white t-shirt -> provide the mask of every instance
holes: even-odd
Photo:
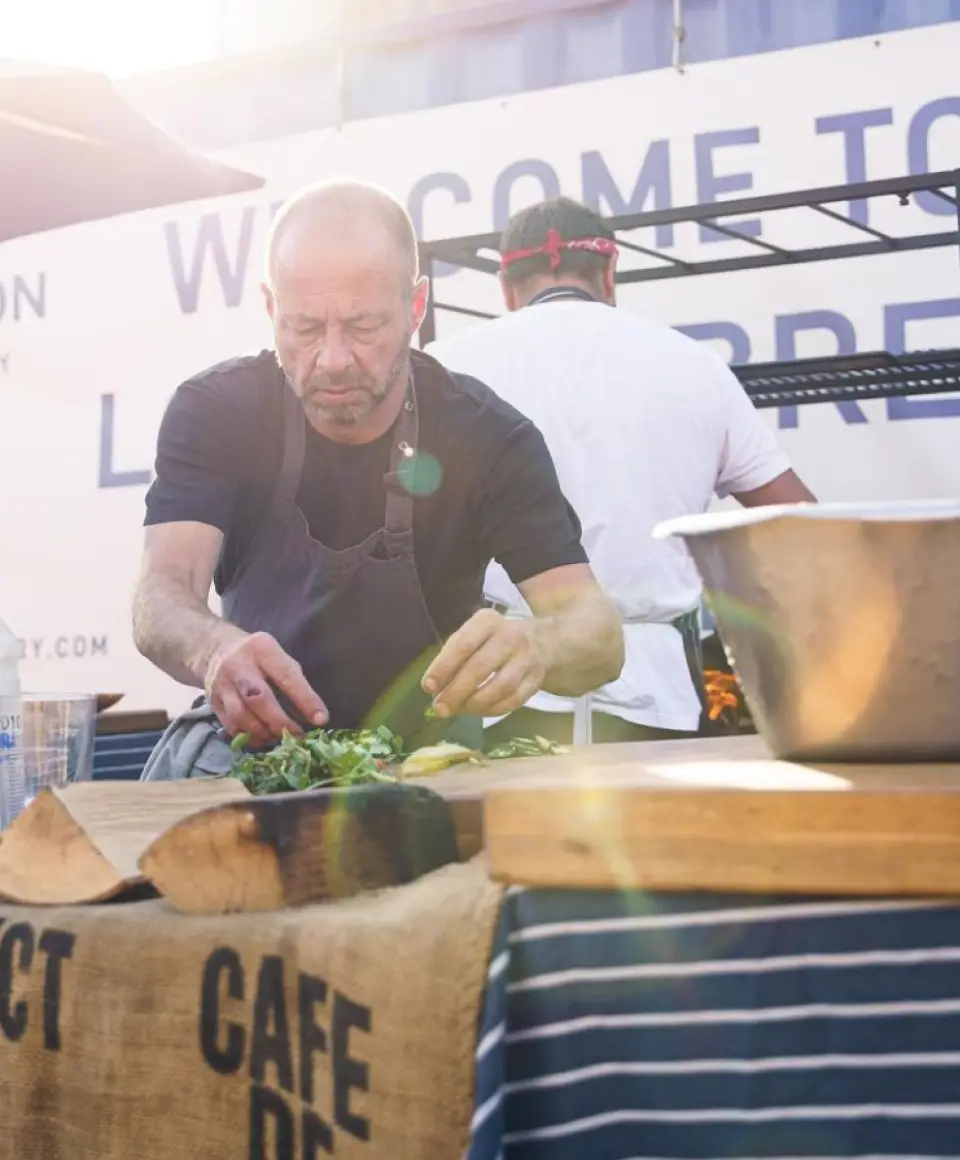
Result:
[[[694,564],[679,539],[653,540],[651,530],[664,519],[707,510],[715,493],[722,497],[763,487],[790,467],[787,457],[726,364],[709,348],[668,327],[628,311],[582,300],[553,300],[463,330],[426,348],[450,369],[481,380],[538,425],[553,456],[562,487],[583,525],[583,544],[600,583],[619,608],[625,622],[626,662],[620,679],[593,694],[594,707],[638,724],[676,730],[696,730],[700,709],[678,632],[669,622],[699,606],[702,586]],[[485,580],[486,596],[519,612],[530,611],[499,565],[492,564]],[[573,702],[539,693],[529,704],[533,708],[571,713]]]

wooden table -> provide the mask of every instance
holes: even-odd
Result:
[[[251,799],[235,780],[77,785],[41,798],[11,827],[0,850],[0,895],[22,903],[77,903],[110,897],[149,879],[181,909],[209,913],[249,909],[271,910],[408,881],[457,855],[464,861],[485,847],[492,876],[500,882],[541,887],[911,895],[960,896],[960,766],[810,766],[772,760],[758,736],[586,747],[565,755],[464,766],[410,784],[414,789],[381,788]],[[451,808],[456,838],[442,802]]]

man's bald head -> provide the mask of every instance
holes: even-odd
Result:
[[[400,411],[409,375],[409,346],[422,320],[428,297],[428,281],[418,276],[417,242],[412,224],[404,209],[382,189],[361,183],[335,182],[306,189],[281,207],[271,227],[268,245],[268,278],[262,289],[273,326],[278,360],[316,429],[326,436],[348,442],[380,437]]]
[[[267,270],[270,283],[275,285],[281,270],[295,273],[332,246],[341,249],[356,245],[357,255],[381,251],[386,261],[395,260],[404,285],[412,290],[419,277],[418,245],[413,224],[405,209],[386,191],[372,184],[348,181],[335,181],[315,185],[302,190],[283,204],[272,222],[267,242]]]

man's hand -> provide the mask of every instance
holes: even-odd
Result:
[[[328,718],[326,706],[304,678],[300,665],[284,652],[275,639],[266,633],[240,634],[238,629],[238,637],[214,654],[206,670],[205,688],[208,699],[226,732],[231,736],[247,733],[253,746],[263,746],[279,739],[285,731],[299,735],[303,729],[283,710],[270,685],[282,691],[305,720],[315,727],[323,726]]]
[[[224,536],[217,528],[194,522],[175,522],[146,528],[143,564],[134,605],[134,637],[140,652],[181,683],[204,688],[211,705],[229,735],[249,734],[252,743],[259,746],[278,740],[284,731],[299,733],[303,730],[281,706],[273,690],[281,691],[304,722],[319,728],[329,719],[325,705],[305,680],[300,666],[266,633],[249,634],[216,616],[209,607],[208,596]]]
[[[544,648],[538,639],[537,622],[507,619],[493,610],[485,609],[476,613],[449,639],[424,676],[423,689],[434,697],[434,709],[439,717],[449,717],[455,715],[500,716],[518,709],[541,688],[548,666]]]

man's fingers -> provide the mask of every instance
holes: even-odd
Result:
[[[262,722],[251,712],[247,709],[239,695],[231,686],[224,686],[220,691],[213,706],[220,722],[227,734],[232,738],[242,734],[249,734],[249,744],[258,747],[269,743],[273,738],[269,735]]]
[[[220,689],[212,700],[212,706],[223,728],[232,738],[241,733],[249,732],[249,724],[248,715],[242,702],[237,694],[228,686]]]
[[[270,737],[280,738],[285,731],[298,735],[302,733],[302,728],[289,715],[284,712],[272,690],[266,675],[250,662],[241,666],[235,664],[229,674],[229,678],[246,711],[255,717]]]
[[[292,704],[300,713],[304,720],[317,727],[325,725],[329,715],[326,706],[305,678],[301,666],[289,656],[271,636],[257,637],[255,656],[262,670],[270,679],[289,699]]]
[[[425,691],[435,696],[443,692],[461,670],[468,659],[476,653],[500,627],[503,617],[491,610],[482,610],[474,615],[455,633],[447,641],[424,675],[422,685]]]
[[[493,716],[495,708],[506,701],[512,700],[529,676],[529,666],[527,658],[515,656],[510,659],[490,678],[465,699],[460,709],[461,713],[476,716]]]
[[[536,676],[530,675],[525,677],[513,693],[503,697],[502,700],[481,711],[474,712],[474,710],[467,707],[466,712],[478,717],[504,717],[518,709],[522,709],[532,696],[540,691],[540,683]]]
[[[322,714],[322,720],[326,721],[326,712],[322,703],[305,682],[299,667],[267,633],[257,633],[243,639],[219,658],[209,677],[208,695],[218,714],[222,713],[221,722],[231,733],[248,732],[261,743],[280,738],[284,732],[299,734],[304,730],[281,706],[273,688],[283,688],[297,707],[309,710],[304,716],[312,721]]]
[[[508,665],[513,654],[513,644],[509,638],[498,636],[489,640],[465,662],[449,683],[438,692],[434,704],[439,716],[451,716],[462,711],[464,705],[473,698],[484,683],[496,679],[496,674]]]

